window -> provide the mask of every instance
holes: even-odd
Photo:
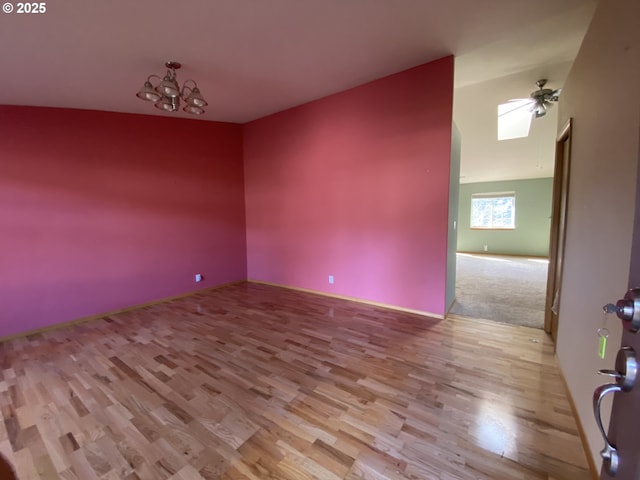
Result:
[[[498,141],[513,139],[528,137],[532,119],[532,114],[529,108],[524,108],[532,104],[530,99],[524,99],[507,102],[507,103],[498,105]]]
[[[471,205],[471,228],[486,229],[515,229],[515,192],[504,192],[502,193],[490,193],[472,194]]]

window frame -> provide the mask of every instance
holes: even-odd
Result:
[[[469,225],[471,230],[516,230],[516,191],[509,191],[507,192],[498,192],[474,193],[471,195],[470,216],[470,221]],[[494,226],[493,223],[494,218],[493,213],[493,204],[490,218],[491,222],[491,226],[473,226],[474,212],[474,199],[498,199],[500,198],[512,198],[512,211],[513,209],[512,218],[512,226]]]

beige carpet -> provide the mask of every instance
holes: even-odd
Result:
[[[456,280],[456,299],[450,313],[475,318],[482,318],[507,323],[543,329],[546,286],[548,263],[547,259],[505,256],[465,254],[458,253],[457,257]]]

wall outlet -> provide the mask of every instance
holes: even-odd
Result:
[[[203,276],[200,274],[195,274],[195,281],[197,282],[201,282],[203,280]]]
[[[334,277],[333,275],[329,275],[328,278],[328,283],[330,284],[334,284]]]
[[[488,245],[484,245],[484,251],[487,252],[488,250]]]

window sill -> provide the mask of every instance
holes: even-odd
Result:
[[[470,227],[471,230],[514,230],[517,228],[513,227]]]

